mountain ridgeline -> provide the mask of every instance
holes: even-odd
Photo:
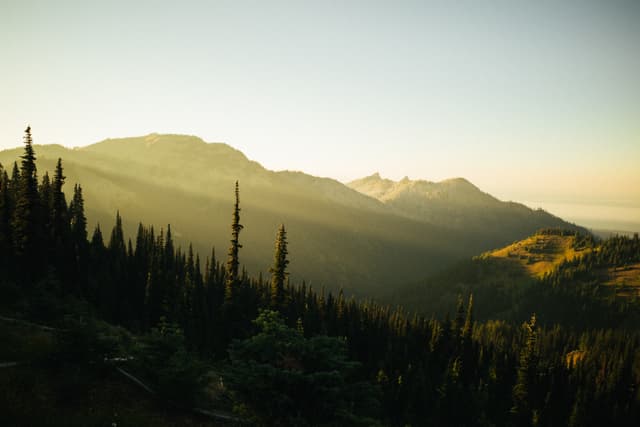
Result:
[[[64,158],[67,183],[81,182],[86,194],[86,210],[90,229],[97,223],[109,228],[113,223],[116,211],[122,216],[125,235],[133,236],[141,219],[159,229],[170,223],[176,240],[183,243],[192,241],[196,252],[209,254],[212,242],[217,249],[227,247],[227,230],[234,183],[240,181],[243,193],[243,216],[246,227],[243,233],[243,266],[253,274],[266,273],[269,266],[264,262],[271,257],[273,230],[285,222],[291,242],[291,281],[306,280],[317,288],[342,289],[352,294],[380,296],[390,285],[418,280],[453,262],[524,237],[543,227],[577,228],[543,211],[535,211],[518,204],[502,202],[482,192],[466,181],[459,179],[436,184],[421,181],[393,183],[374,176],[345,185],[332,179],[314,177],[300,172],[270,171],[226,144],[205,142],[194,136],[152,134],[144,137],[110,139],[82,148],[68,149],[58,145],[36,146],[39,157],[39,174],[49,171],[52,176],[58,157]],[[0,161],[8,170],[21,154],[22,149],[0,151]],[[377,194],[372,191],[374,187],[382,188]]]
[[[566,227],[566,223],[542,210],[533,210],[520,203],[501,201],[487,193],[483,192],[467,180],[463,178],[448,179],[440,182],[433,182],[422,180],[411,180],[406,177],[398,182],[383,178],[377,173],[370,176],[350,182],[348,186],[362,193],[377,199],[394,210],[398,214],[409,218],[431,223],[435,225],[477,234],[488,241],[495,242],[497,237],[504,238],[522,238],[524,230],[536,230],[547,226]]]

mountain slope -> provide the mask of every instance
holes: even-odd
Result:
[[[544,229],[527,238],[509,245],[457,263],[421,282],[397,287],[385,298],[412,310],[444,317],[459,296],[473,294],[475,312],[478,320],[499,319],[521,322],[535,312],[542,324],[560,324],[580,328],[586,327],[601,328],[615,327],[636,328],[640,323],[638,304],[640,296],[640,241],[636,235],[632,238],[621,236],[598,242],[591,235],[556,229]]]
[[[502,248],[487,252],[480,257],[485,258],[495,258],[504,259],[514,264],[520,265],[527,274],[533,277],[541,278],[550,273],[562,263],[586,255],[594,249],[591,239],[571,233],[554,232],[539,232],[527,238]]]
[[[152,134],[144,137],[111,139],[83,148],[69,149],[56,145],[36,147],[40,177],[44,170],[52,171],[57,157],[62,157],[67,177],[67,193],[75,182],[82,183],[90,224],[100,223],[107,237],[117,209],[124,218],[125,231],[132,237],[139,220],[163,228],[170,222],[174,237],[182,244],[192,241],[196,250],[203,256],[210,253],[212,244],[217,249],[218,259],[224,259],[229,242],[234,182],[240,181],[241,223],[246,226],[241,235],[241,261],[251,273],[266,272],[271,263],[276,229],[281,222],[287,225],[290,247],[292,280],[305,279],[315,287],[326,286],[331,289],[341,287],[360,294],[379,295],[390,284],[417,280],[454,261],[508,242],[531,233],[534,226],[526,222],[517,231],[494,229],[487,231],[460,226],[456,228],[444,226],[434,219],[429,223],[422,218],[398,214],[398,209],[361,193],[334,180],[288,171],[277,172],[269,171],[226,144],[205,142],[194,136]],[[22,153],[21,148],[0,152],[0,162],[8,168]],[[561,220],[545,214],[542,226],[554,226]]]
[[[417,283],[396,289],[392,298],[398,303],[407,304],[409,308],[441,315],[453,305],[459,295],[474,294],[476,313],[482,319],[505,317],[511,319],[512,314],[518,311],[524,297],[526,290],[536,285],[537,281],[553,271],[564,263],[585,255],[593,251],[596,244],[590,236],[557,229],[545,229],[537,232],[528,237],[500,248],[488,251],[478,256],[459,262],[429,278],[425,282]],[[520,313],[526,318],[529,313]]]
[[[548,226],[578,229],[564,221],[542,210],[533,210],[519,203],[501,201],[479,189],[464,178],[456,178],[437,182],[403,179],[398,182],[383,178],[377,173],[370,176],[350,182],[348,186],[362,193],[380,200],[399,214],[413,219],[425,221],[437,225],[456,229],[476,232],[489,239],[494,235],[508,236],[513,240],[521,238],[541,228]]]

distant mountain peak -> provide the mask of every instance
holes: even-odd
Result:
[[[373,182],[382,181],[386,181],[386,179],[381,176],[379,172],[374,172],[374,173],[368,176],[362,178],[359,180]]]
[[[465,178],[461,177],[456,177],[452,178],[446,179],[440,182],[445,183],[457,183],[462,184],[473,185],[472,183]]]
[[[465,188],[469,190],[475,191],[482,192],[478,187],[471,182],[465,178],[461,177],[456,177],[441,181],[440,184],[458,187],[461,188]]]
[[[380,201],[402,215],[414,219],[428,222],[436,225],[454,228],[473,228],[480,231],[504,227],[516,227],[523,223],[535,224],[544,221],[552,222],[558,220],[545,213],[539,219],[535,212],[520,204],[503,202],[483,191],[465,178],[457,177],[435,182],[424,180],[411,180],[407,175],[399,181],[378,178],[374,175],[347,183],[353,189]]]
[[[152,133],[148,135],[143,137],[143,139],[147,144],[170,143],[185,144],[189,143],[202,144],[207,143],[199,137],[193,135],[173,134],[166,134]]]

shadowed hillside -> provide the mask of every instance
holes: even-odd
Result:
[[[286,223],[290,239],[292,281],[306,279],[315,287],[326,286],[331,289],[343,287],[350,292],[377,296],[386,285],[419,279],[454,261],[525,236],[541,226],[568,225],[558,218],[514,204],[505,204],[481,192],[464,180],[450,181],[456,197],[439,197],[436,211],[420,210],[411,215],[405,215],[398,206],[372,198],[331,179],[314,177],[300,172],[271,172],[226,144],[205,142],[194,136],[152,134],[144,137],[111,139],[82,148],[68,149],[58,145],[36,146],[40,177],[46,169],[51,173],[58,157],[63,157],[68,191],[75,182],[82,183],[86,195],[86,205],[90,226],[99,222],[106,231],[112,226],[117,209],[124,218],[125,232],[132,236],[139,220],[152,224],[159,228],[171,224],[174,237],[183,242],[193,241],[195,250],[202,254],[210,253],[212,241],[220,255],[228,246],[234,181],[239,180],[242,202],[241,223],[246,226],[240,238],[245,247],[240,260],[251,273],[266,272],[270,262],[276,229],[280,223]],[[463,221],[473,212],[480,218],[492,217],[494,205],[511,214],[507,227],[484,226],[482,222]],[[0,161],[8,170],[21,153],[21,148],[0,152]],[[459,220],[449,221],[452,211],[462,212]]]

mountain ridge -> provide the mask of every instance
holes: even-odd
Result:
[[[516,227],[521,220],[536,222],[536,217],[541,220],[543,216],[561,219],[543,210],[534,210],[518,202],[503,201],[481,190],[467,179],[460,177],[446,179],[438,182],[423,180],[410,180],[407,176],[398,181],[382,178],[378,172],[372,175],[346,183],[349,187],[375,198],[389,206],[399,214],[410,218],[422,220],[441,226],[459,229],[470,227],[477,231],[493,227]],[[570,223],[569,227],[576,226]]]
[[[360,294],[375,295],[388,286],[421,278],[454,261],[511,242],[544,226],[571,226],[556,217],[544,215],[534,221],[514,221],[520,225],[508,229],[495,228],[483,230],[431,223],[424,218],[399,215],[395,208],[330,178],[321,178],[295,171],[271,171],[225,143],[208,143],[197,137],[185,135],[150,134],[140,137],[108,139],[86,147],[68,149],[58,145],[35,145],[40,178],[46,169],[52,174],[58,157],[62,158],[67,177],[66,191],[79,182],[83,187],[90,226],[100,223],[104,229],[113,223],[116,210],[122,214],[126,233],[133,238],[139,220],[162,228],[170,223],[173,231],[183,245],[193,241],[195,250],[204,257],[214,245],[218,253],[224,253],[228,245],[234,182],[240,181],[242,234],[241,239],[245,245],[240,261],[254,274],[267,271],[272,258],[273,242],[278,224],[285,223],[289,232],[292,281],[305,279],[317,287],[340,288]],[[8,167],[23,153],[19,148],[0,152],[0,163]]]

